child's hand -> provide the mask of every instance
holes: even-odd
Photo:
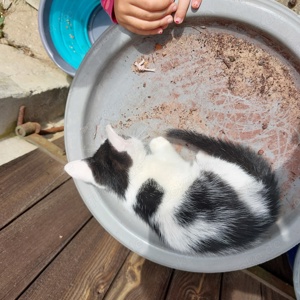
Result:
[[[114,13],[118,23],[122,26],[128,30],[137,34],[146,35],[161,34],[165,28],[167,28],[169,24],[173,22],[173,18],[171,14],[177,11],[177,4],[172,1],[174,0],[114,0]],[[188,0],[180,0],[182,3],[178,5],[181,9],[177,17],[183,19],[189,4],[188,2],[187,6],[185,11],[186,3],[183,2]],[[198,0],[192,0],[195,1],[200,1]]]
[[[191,2],[191,5],[192,9],[196,9],[195,10],[199,8],[202,2],[202,0],[178,0],[178,7],[174,17],[174,22],[177,24],[181,24],[183,21],[185,17],[190,4]]]

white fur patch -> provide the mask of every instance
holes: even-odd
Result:
[[[130,206],[134,206],[135,204],[137,192],[142,184],[149,179],[155,180],[164,190],[164,198],[161,207],[167,209],[177,207],[181,202],[182,196],[198,176],[199,174],[199,170],[197,165],[192,165],[188,162],[182,159],[177,153],[171,145],[165,144],[164,147],[158,148],[152,144],[151,150],[155,152],[146,156],[141,156],[140,162],[135,155],[134,163],[129,172],[130,178],[130,182],[129,187],[126,193],[126,205]]]

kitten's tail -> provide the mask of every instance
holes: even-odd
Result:
[[[259,155],[249,148],[237,143],[232,142],[210,137],[193,131],[184,130],[176,129],[172,129],[167,131],[167,137],[185,142],[207,153],[212,156],[220,158],[229,162],[237,164],[241,167],[248,173],[255,177],[260,179],[264,181],[266,176],[268,176],[273,173],[269,165],[262,156]]]
[[[171,129],[167,131],[167,137],[185,142],[215,157],[217,157],[240,166],[245,171],[259,180],[261,180],[267,189],[267,195],[265,195],[268,199],[272,199],[272,205],[270,202],[270,209],[275,211],[271,215],[278,215],[279,206],[274,203],[278,203],[279,195],[278,183],[274,173],[270,166],[264,158],[251,149],[240,144],[211,137],[192,131],[176,129]]]

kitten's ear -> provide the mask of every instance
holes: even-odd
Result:
[[[77,160],[67,163],[64,168],[64,169],[69,175],[75,179],[77,179],[90,183],[94,183],[94,179],[91,168],[89,167],[88,163],[84,160]]]
[[[128,141],[123,138],[116,133],[111,126],[112,125],[108,125],[106,126],[106,130],[108,138],[108,139],[114,148],[119,152],[127,151],[126,150],[126,149],[128,145]]]

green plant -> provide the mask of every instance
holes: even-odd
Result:
[[[3,31],[5,17],[4,16],[4,10],[1,2],[0,4],[0,38],[2,38],[4,34]]]

